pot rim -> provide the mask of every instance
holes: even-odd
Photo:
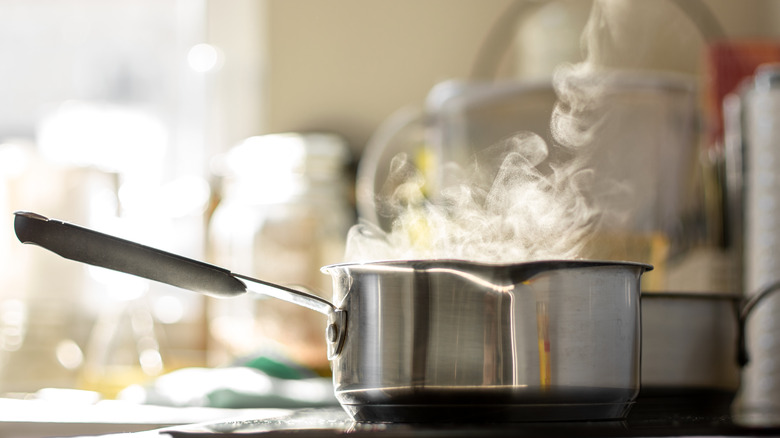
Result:
[[[449,268],[457,267],[486,268],[542,267],[546,269],[563,268],[577,268],[607,266],[620,266],[641,268],[644,272],[653,270],[653,265],[639,262],[629,261],[596,260],[582,259],[559,259],[539,260],[511,263],[499,263],[475,261],[459,259],[436,258],[438,259],[394,259],[370,261],[349,262],[327,265],[321,268],[321,272],[328,273],[333,270],[347,269],[368,270],[381,269],[396,270],[423,270],[440,268],[444,267]]]
[[[726,300],[738,302],[744,298],[741,294],[733,292],[706,292],[684,291],[642,291],[642,299],[689,299],[712,300]]]

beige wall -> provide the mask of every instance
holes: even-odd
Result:
[[[356,150],[360,150],[380,123],[395,110],[406,105],[421,105],[426,94],[436,82],[452,78],[465,78],[470,70],[479,45],[493,22],[513,2],[503,0],[265,0],[266,39],[268,59],[263,68],[266,84],[265,113],[257,127],[266,132],[321,129],[336,131],[346,136]],[[778,36],[780,0],[704,0],[723,23],[729,36]],[[690,57],[690,51],[678,48],[677,52]],[[679,42],[694,47],[701,42]],[[688,29],[686,35],[695,37],[695,31]]]
[[[320,129],[334,130],[346,136],[354,148],[360,149],[380,122],[398,108],[411,104],[421,104],[428,90],[438,81],[467,76],[479,44],[493,21],[511,1],[507,0],[340,0],[270,0],[268,4],[269,46],[267,131],[279,131]]]

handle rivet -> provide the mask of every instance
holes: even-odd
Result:
[[[338,340],[339,330],[336,324],[329,324],[326,329],[326,337],[329,343],[334,343]]]

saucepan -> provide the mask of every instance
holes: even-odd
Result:
[[[336,397],[347,413],[358,422],[542,421],[620,419],[626,416],[640,389],[640,276],[653,266],[630,262],[558,260],[508,264],[489,264],[458,260],[403,260],[337,264],[321,268],[333,278],[333,302],[302,291],[233,273],[225,269],[33,213],[16,212],[15,231],[21,242],[36,244],[69,259],[127,273],[214,296],[229,297],[252,291],[294,303],[328,315],[325,329]]]
[[[642,325],[641,390],[637,403],[641,410],[670,409],[691,415],[727,414],[740,383],[740,367],[738,361],[738,340],[740,335],[738,313],[741,297],[737,294],[690,292],[651,292],[643,291],[641,299]]]
[[[646,292],[642,294],[642,374],[641,381],[643,402],[654,397],[661,401],[674,399],[718,408],[728,413],[729,405],[740,387],[740,372],[749,360],[746,338],[746,326],[752,313],[765,298],[780,291],[780,282],[773,282],[761,288],[747,298],[735,293],[669,292]]]

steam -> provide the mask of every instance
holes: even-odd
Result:
[[[378,199],[382,213],[396,219],[388,232],[373,224],[360,222],[348,234],[346,261],[446,258],[498,263],[510,263],[550,259],[574,259],[587,257],[588,242],[604,226],[621,223],[620,208],[604,209],[604,200],[613,207],[632,195],[625,185],[596,176],[589,164],[610,113],[604,102],[609,75],[604,74],[605,67],[614,67],[616,52],[628,50],[613,21],[623,19],[628,2],[617,0],[595,1],[582,38],[585,60],[577,64],[560,65],[552,78],[558,99],[551,118],[551,130],[555,142],[549,145],[536,133],[520,132],[478,154],[468,168],[460,168],[448,163],[441,193],[429,194],[424,175],[406,155],[399,155],[392,162],[387,186],[396,188]]]
[[[403,181],[384,202],[385,213],[396,216],[391,232],[386,233],[369,223],[361,223],[352,228],[348,237],[347,260],[429,259],[434,258],[464,259],[477,261],[503,263],[544,259],[570,259],[578,257],[592,229],[598,223],[598,212],[588,204],[582,188],[588,186],[593,173],[586,169],[571,170],[550,164],[548,147],[539,135],[523,131],[480,153],[470,169],[449,168],[447,174],[457,181],[447,186],[434,204],[425,197],[425,179],[422,174],[405,155],[396,156],[391,165],[391,178]]]

